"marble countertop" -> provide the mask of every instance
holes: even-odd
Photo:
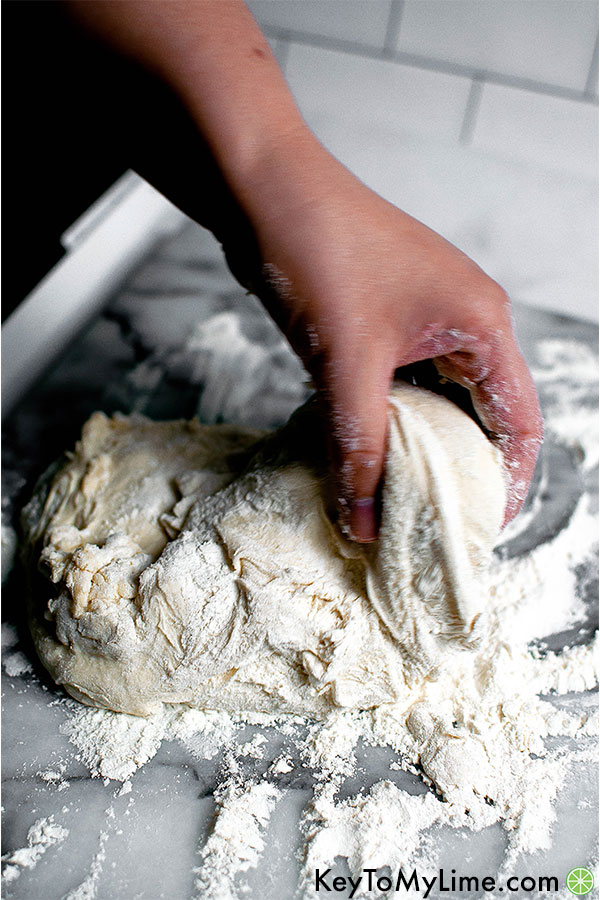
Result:
[[[155,248],[54,368],[26,396],[4,424],[3,521],[11,525],[41,472],[75,440],[92,410],[139,412],[155,418],[198,417],[205,422],[227,421],[263,427],[279,425],[309,393],[302,368],[253,297],[247,297],[225,269],[219,246],[203,230],[188,224],[179,234]],[[50,816],[70,833],[3,889],[7,900],[58,900],[79,887],[76,897],[88,900],[186,900],[203,896],[193,887],[199,849],[210,830],[221,759],[199,761],[179,743],[164,742],[152,760],[135,773],[126,794],[118,782],[93,778],[60,728],[75,702],[66,700],[38,664],[27,631],[23,582],[18,566],[8,577],[3,608],[3,646],[9,663],[2,672],[4,853],[27,846],[27,831],[36,820]],[[277,777],[285,792],[269,824],[262,861],[240,879],[252,898],[293,898],[298,877],[299,817],[311,794],[311,773],[297,769]],[[542,871],[550,859],[555,870],[566,871],[576,848],[582,862],[594,856],[597,808],[597,779],[594,765],[575,766],[560,794],[551,848],[522,860],[522,871]],[[559,337],[594,346],[595,330],[590,324],[516,304],[517,328],[526,357],[531,361],[539,340]],[[469,859],[475,871],[498,868],[506,841],[501,829],[495,826],[465,839],[457,833],[442,835],[446,860]],[[593,473],[582,480],[550,441],[545,454],[567,473],[548,503],[547,528],[559,529],[581,490],[595,490]],[[383,751],[363,758],[356,777],[369,785],[382,774],[390,778],[389,759]],[[281,737],[267,730],[262,758],[248,759],[249,772],[265,771],[281,750]],[[558,643],[588,640],[595,626],[594,585],[590,587],[590,619],[579,633],[557,636]],[[416,778],[395,772],[396,782],[416,791]],[[238,743],[247,742],[258,729],[250,725],[235,738]]]

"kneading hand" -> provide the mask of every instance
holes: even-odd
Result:
[[[265,38],[241,0],[115,0],[69,0],[73,16],[151,77],[146,85],[134,77],[131,98],[126,92],[128,78],[121,71],[112,105],[121,109],[118,134],[130,149],[132,164],[188,213],[212,229],[222,242],[235,275],[257,292],[304,361],[319,390],[328,423],[341,524],[356,541],[373,541],[377,528],[375,498],[385,455],[388,390],[396,368],[431,358],[441,374],[468,388],[481,422],[504,455],[508,486],[507,521],[517,512],[528,490],[541,438],[541,421],[535,390],[513,334],[508,300],[502,289],[454,246],[365,187],[322,147],[303,122]]]
[[[440,374],[468,388],[478,417],[503,455],[507,476],[506,522],[518,511],[527,493],[541,440],[542,426],[535,388],[513,334],[510,304],[505,292],[470,259],[433,231],[373,193],[324,150],[307,130],[298,130],[269,158],[263,177],[260,166],[254,174],[250,215],[261,259],[261,276],[256,289],[304,362],[319,389],[328,423],[341,524],[356,541],[373,541],[377,531],[375,498],[385,457],[388,393],[396,368],[432,358]]]

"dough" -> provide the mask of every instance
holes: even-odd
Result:
[[[92,415],[73,454],[23,512],[30,554],[42,574],[31,605],[31,628],[40,657],[55,680],[85,703],[144,716],[164,703],[180,703],[203,708],[324,716],[334,707],[364,708],[413,700],[424,680],[434,677],[477,638],[488,597],[484,568],[501,526],[505,499],[503,473],[497,452],[471,418],[445,399],[415,386],[397,385],[389,398],[390,433],[384,483],[381,533],[377,543],[359,546],[344,539],[328,517],[327,466],[320,418],[310,401],[280,431],[268,434],[183,421],[155,423],[140,417]]]

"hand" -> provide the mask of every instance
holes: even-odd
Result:
[[[388,392],[396,368],[432,358],[440,373],[469,388],[479,418],[504,456],[509,487],[506,521],[514,515],[525,498],[541,439],[541,421],[535,390],[513,336],[508,299],[502,290],[461,252],[420,223],[371,192],[324,150],[303,122],[264,37],[241,0],[167,0],[93,3],[69,0],[74,17],[133,63],[134,73],[120,68],[110,107],[117,110],[118,134],[135,166],[188,213],[211,228],[223,243],[234,274],[257,292],[304,361],[319,390],[329,428],[341,523],[357,541],[374,540],[377,528],[375,498],[385,455]],[[102,86],[108,61],[95,74]]]
[[[370,191],[323,149],[308,131],[288,135],[274,154],[257,166],[245,203],[256,236],[260,265],[249,280],[302,359],[318,387],[328,422],[341,524],[355,541],[372,541],[377,535],[376,495],[385,457],[388,393],[396,368],[432,358],[440,374],[468,388],[480,421],[504,456],[508,490],[505,523],[516,514],[527,494],[542,436],[542,424],[535,388],[513,334],[509,301],[504,291],[469,258],[430,229]]]

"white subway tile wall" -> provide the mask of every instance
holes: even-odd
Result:
[[[318,132],[320,125],[330,119],[334,110],[336,120],[371,126],[384,122],[391,132],[400,135],[408,131],[458,140],[470,90],[470,82],[468,78],[397,64],[391,64],[385,60],[362,57],[337,51],[321,49],[292,43],[288,54],[285,71],[301,111],[310,126]]]
[[[472,146],[500,154],[505,153],[508,145],[512,154],[551,167],[594,177],[598,168],[598,108],[589,103],[574,102],[567,99],[494,84],[484,84],[472,136]]]
[[[590,0],[461,0],[409,0],[403,5],[401,26],[396,46],[398,50],[511,76],[529,79],[549,85],[583,92],[586,86],[598,28],[598,6]]]
[[[328,147],[349,167],[391,201],[408,209],[464,248],[493,275],[518,291],[512,294],[535,304],[597,319],[598,3],[594,0],[249,0],[250,8],[265,31],[306,120]],[[445,156],[452,162],[442,178],[441,167]]]
[[[374,48],[381,48],[384,42],[392,0],[321,0],[251,0],[248,5],[259,22],[267,28],[283,29],[317,37],[331,38]]]

